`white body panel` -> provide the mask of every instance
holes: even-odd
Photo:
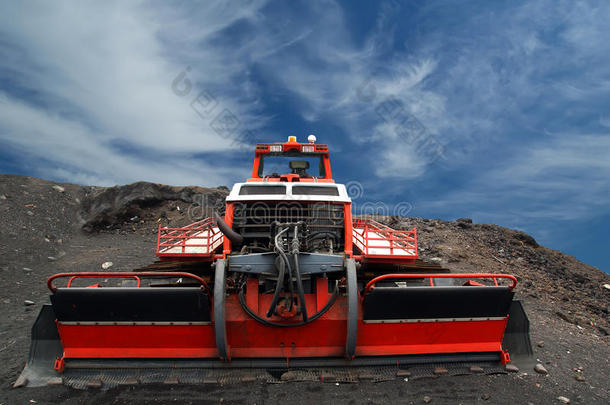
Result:
[[[296,182],[292,183],[286,182],[248,182],[246,183],[236,183],[229,194],[226,199],[227,202],[265,201],[301,201],[324,202],[329,202],[352,203],[348,195],[346,188],[343,184],[327,183],[306,183]],[[265,194],[243,195],[239,195],[242,186],[282,186],[286,187],[286,194]],[[339,195],[335,196],[323,195],[316,195],[292,194],[292,188],[296,186],[319,187],[329,187],[337,189]]]

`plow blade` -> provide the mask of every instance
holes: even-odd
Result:
[[[429,274],[407,274],[385,275],[372,280],[362,289],[357,288],[354,265],[348,265],[345,289],[332,295],[329,288],[339,284],[324,277],[317,277],[315,287],[304,296],[308,309],[317,310],[328,307],[325,313],[310,323],[283,327],[271,326],[255,320],[264,317],[272,296],[261,291],[255,278],[249,278],[241,302],[238,295],[225,290],[223,261],[219,261],[213,293],[204,282],[198,287],[113,287],[96,288],[72,287],[57,288],[50,283],[52,305],[44,305],[33,327],[29,360],[14,386],[38,386],[52,384],[64,384],[77,388],[158,383],[174,384],[227,383],[234,381],[257,381],[278,382],[311,380],[349,382],[364,380],[381,381],[402,375],[432,376],[439,374],[500,373],[508,361],[530,361],[532,356],[528,320],[519,301],[513,301],[512,286],[498,285],[496,278],[509,276],[493,275],[495,285],[435,285],[434,278],[469,278],[471,275]],[[414,284],[393,283],[392,279],[418,281]],[[144,272],[115,277],[141,277]],[[420,282],[424,278],[430,279],[429,286]]]
[[[46,304],[42,306],[41,310],[31,330],[31,342],[29,355],[25,368],[15,383],[13,387],[28,386],[36,387],[51,384],[58,379],[61,379],[61,375],[54,370],[55,361],[63,355],[63,348],[60,340],[55,321],[55,315],[51,305]]]
[[[29,357],[26,366],[14,385],[33,387],[62,384],[77,389],[98,388],[107,389],[120,386],[132,386],[142,384],[223,384],[255,382],[278,383],[302,381],[311,381],[353,383],[361,381],[379,382],[392,380],[407,375],[413,379],[437,376],[439,368],[446,375],[464,375],[476,373],[496,374],[505,372],[497,353],[473,353],[360,357],[350,361],[343,358],[296,358],[287,363],[285,358],[234,359],[229,363],[216,359],[140,358],[96,358],[66,359],[61,373],[55,369],[57,359],[61,358],[64,351],[56,325],[55,314],[51,305],[44,305],[32,329],[32,339]]]
[[[503,349],[509,351],[511,358],[511,363],[523,368],[532,366],[535,364],[531,342],[529,321],[523,307],[522,302],[518,300],[513,300],[509,310],[509,316],[502,344]]]

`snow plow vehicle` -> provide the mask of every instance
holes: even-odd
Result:
[[[29,360],[16,385],[37,385],[62,383],[76,387],[94,387],[153,382],[196,383],[234,379],[251,380],[265,375],[280,379],[272,370],[296,370],[324,380],[353,375],[348,371],[380,366],[393,373],[415,365],[482,364],[500,367],[516,358],[532,356],[528,321],[520,301],[513,300],[516,277],[506,274],[476,273],[452,273],[443,267],[418,260],[417,230],[395,230],[369,217],[352,218],[352,202],[344,185],[333,182],[328,145],[318,144],[312,135],[305,144],[291,136],[287,142],[257,144],[251,179],[234,185],[226,199],[225,211],[182,228],[158,227],[157,253],[164,271],[59,273],[48,278],[51,304],[44,305],[34,325]],[[189,271],[168,271],[174,263],[189,263]]]

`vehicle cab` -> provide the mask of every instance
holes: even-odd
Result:
[[[298,143],[295,136],[290,136],[286,143],[262,143],[256,145],[252,176],[247,182],[310,182],[333,183],[329,154],[328,145],[315,143],[316,139],[315,135],[309,135],[307,143]]]

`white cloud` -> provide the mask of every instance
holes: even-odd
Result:
[[[524,153],[513,158],[495,164],[487,171],[474,178],[467,189],[452,192],[437,200],[419,202],[420,207],[431,212],[445,212],[449,206],[452,210],[475,216],[479,222],[494,222],[521,228],[537,227],[546,222],[542,229],[558,229],[567,221],[584,220],[610,214],[610,161],[607,154],[610,149],[610,134],[594,135],[560,134],[548,142],[532,147]]]
[[[421,83],[436,70],[437,62],[431,57],[399,53],[387,60],[382,52],[391,51],[392,28],[388,21],[391,17],[395,7],[383,5],[375,27],[362,44],[355,44],[349,30],[349,23],[341,7],[333,2],[321,2],[313,9],[313,24],[303,24],[308,28],[294,28],[290,35],[300,39],[306,34],[307,40],[297,44],[294,50],[286,49],[258,62],[269,77],[296,97],[296,106],[302,117],[313,125],[322,122],[331,122],[342,130],[350,143],[370,149],[360,159],[379,175],[391,174],[398,177],[418,177],[431,160],[424,154],[418,153],[417,146],[401,140],[396,132],[398,123],[387,124],[377,111],[382,103],[391,98],[400,101],[402,109],[422,122],[426,128],[427,136],[440,132],[447,121],[437,119],[445,114],[445,97],[437,92],[427,91]],[[257,40],[264,41],[276,27],[260,27],[262,32]],[[386,141],[380,144],[380,136]]]
[[[141,179],[179,183],[190,182],[214,185],[224,183],[235,176],[219,159],[206,164],[188,157],[194,154],[228,151],[236,140],[214,131],[209,122],[225,107],[238,117],[243,128],[256,129],[264,125],[266,118],[260,114],[260,106],[248,99],[249,85],[243,58],[216,44],[219,33],[237,21],[255,17],[261,3],[231,6],[220,3],[207,2],[190,16],[188,10],[151,9],[147,3],[120,2],[51,4],[43,3],[5,3],[0,18],[0,31],[4,38],[2,52],[8,56],[0,64],[18,90],[8,88],[2,93],[3,115],[7,118],[0,123],[0,141],[25,148],[27,158],[44,157],[52,162],[60,179],[74,180],[74,171],[88,172],[100,183],[125,182]],[[214,95],[218,104],[212,115],[203,119],[191,108],[190,103],[204,89]],[[131,156],[109,145],[118,142],[136,150],[141,149],[168,157],[161,170],[150,168],[161,164]],[[188,78],[194,84],[191,93],[181,99],[172,92],[172,81],[188,65],[192,66]],[[24,89],[31,94],[26,105],[19,93]],[[91,160],[103,161],[112,165],[90,165]],[[238,86],[232,85],[238,76],[242,77]]]
[[[212,166],[204,161],[172,152],[162,155],[163,159],[149,159],[145,156],[139,157],[123,156],[100,141],[99,134],[80,124],[15,101],[9,101],[5,96],[0,96],[0,121],[2,125],[0,137],[26,157],[30,153],[32,147],[36,148],[38,162],[37,167],[43,177],[58,178],[85,184],[110,185],[143,179],[170,184],[205,184],[213,186],[222,185],[227,177],[238,175],[247,176],[247,171],[232,168]],[[61,162],[60,166],[48,162]]]

